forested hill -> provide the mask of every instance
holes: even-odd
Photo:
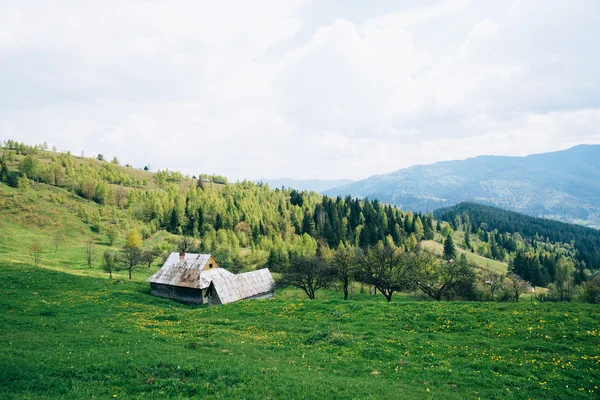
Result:
[[[324,192],[329,195],[350,195],[365,198],[377,198],[383,202],[397,205],[404,209],[426,212],[467,201],[471,201],[491,205],[537,217],[548,218],[600,228],[600,145],[581,145],[567,150],[521,157],[482,156],[460,161],[439,162],[431,165],[420,165],[386,174],[374,176],[358,182]]]
[[[507,233],[513,235],[518,233],[521,237],[535,243],[549,242],[554,243],[563,243],[574,248],[576,252],[576,259],[585,262],[586,267],[592,269],[600,269],[600,231],[595,229],[546,219],[536,218],[494,207],[474,203],[464,202],[452,207],[439,209],[434,212],[435,217],[448,222],[454,226],[468,219],[473,234],[479,229],[488,232],[496,231],[500,234]]]
[[[262,179],[257,181],[257,183],[262,183],[267,184],[272,188],[282,188],[282,187],[294,189],[301,191],[314,191],[319,193],[337,187],[353,183],[353,181],[345,179],[335,180],[329,180],[313,179],[303,180],[282,178],[280,179]]]
[[[410,213],[376,201],[361,201],[350,198],[333,198],[309,192],[275,188],[247,181],[231,183],[224,177],[204,175],[190,177],[168,170],[155,173],[121,165],[117,158],[109,162],[101,154],[91,158],[77,157],[67,152],[48,151],[46,146],[29,146],[9,140],[0,151],[0,186],[6,185],[15,189],[1,191],[10,194],[10,199],[0,199],[3,204],[16,206],[20,199],[30,195],[76,214],[98,234],[103,236],[116,230],[122,237],[135,228],[145,240],[160,231],[197,238],[202,251],[215,253],[224,265],[251,263],[280,267],[286,263],[290,254],[313,254],[319,249],[335,248],[341,243],[352,246],[371,246],[380,241],[392,241],[395,245],[415,248],[419,240],[433,238],[433,217]]]

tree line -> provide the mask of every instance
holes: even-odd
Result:
[[[447,229],[462,229],[465,238],[463,246],[467,249],[493,259],[509,262],[509,270],[535,286],[548,287],[549,291],[537,296],[542,300],[552,300],[563,301],[572,299],[578,293],[593,292],[593,288],[598,284],[598,265],[596,260],[598,251],[594,246],[600,243],[600,232],[592,229],[550,220],[535,218],[488,206],[471,203],[462,203],[456,206],[436,211],[437,219],[447,221]],[[594,298],[595,294],[587,297]]]
[[[562,243],[572,248],[575,258],[585,264],[587,268],[594,270],[600,269],[600,231],[594,229],[547,219],[537,218],[489,206],[473,203],[461,203],[455,206],[435,211],[435,217],[455,225],[457,221],[464,221],[467,216],[472,232],[480,228],[486,232],[497,231],[499,235],[512,234],[519,234],[521,238],[527,240],[531,246],[535,246],[534,242]],[[508,241],[497,243],[509,252],[515,249],[515,244]]]
[[[432,253],[419,248],[408,250],[380,241],[376,245],[363,248],[347,247],[342,244],[334,251],[320,250],[313,256],[293,255],[289,265],[281,274],[278,287],[292,286],[302,290],[310,299],[314,299],[317,290],[337,286],[344,294],[344,299],[348,299],[353,281],[365,285],[385,297],[389,303],[396,293],[418,292],[430,299],[438,301],[447,300],[495,300],[518,301],[521,296],[529,287],[528,283],[515,274],[494,276],[493,290],[486,287],[492,284],[488,276],[476,275],[476,265],[468,261],[464,254],[455,259],[455,249],[451,249],[452,244],[449,240],[443,257],[439,257]],[[498,295],[499,290],[503,295]]]

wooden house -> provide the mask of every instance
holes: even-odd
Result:
[[[228,303],[244,299],[273,297],[274,281],[268,269],[259,270],[236,275],[222,268],[214,257],[209,254],[199,254],[171,253],[159,271],[146,280],[150,282],[151,294],[154,296],[172,299],[179,302],[189,304],[207,304],[211,305]]]

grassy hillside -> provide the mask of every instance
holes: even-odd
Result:
[[[465,254],[468,260],[474,263],[483,271],[490,271],[503,274],[507,272],[508,264],[495,260],[483,257],[477,254],[471,253],[470,251],[466,251],[460,248],[456,248],[457,254],[459,255]],[[443,244],[432,240],[431,240],[421,242],[422,247],[431,251],[439,255],[443,255]]]
[[[93,207],[93,203],[81,199],[74,195],[69,195],[64,190],[37,183],[39,189],[25,192],[0,184],[0,260],[24,264],[33,264],[31,249],[33,243],[38,243],[41,249],[40,266],[50,269],[96,276],[106,276],[101,270],[102,254],[107,249],[117,250],[124,240],[120,238],[115,242],[112,248],[108,246],[106,234],[94,232],[91,226],[83,222],[76,212],[78,204],[84,204],[88,207]],[[92,238],[95,244],[94,266],[91,270],[87,265],[86,246],[87,238]],[[173,235],[161,232],[145,242],[144,247],[150,248],[161,241],[165,241]],[[63,231],[64,238],[55,244],[55,238],[58,231]],[[140,272],[134,272],[140,276],[145,276],[149,273],[142,268]],[[157,259],[151,270],[156,270],[161,262]],[[125,272],[115,274],[125,277]]]
[[[5,284],[0,292],[0,397],[5,398],[174,398],[203,397],[260,399],[277,398],[337,399],[370,398],[591,398],[596,396],[600,379],[597,306],[580,304],[494,303],[450,303],[399,301],[386,303],[381,296],[357,295],[346,303],[337,292],[323,292],[318,300],[308,301],[295,292],[278,293],[274,300],[241,302],[218,307],[196,308],[149,296],[147,283],[135,281],[120,283],[94,277],[86,277],[2,261],[0,265],[0,278]]]

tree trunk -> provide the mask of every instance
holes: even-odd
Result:
[[[348,284],[346,284],[348,283],[344,284],[344,300],[347,300],[348,298]]]
[[[130,267],[128,273],[129,271],[129,278],[131,281],[132,277],[132,267]]]

